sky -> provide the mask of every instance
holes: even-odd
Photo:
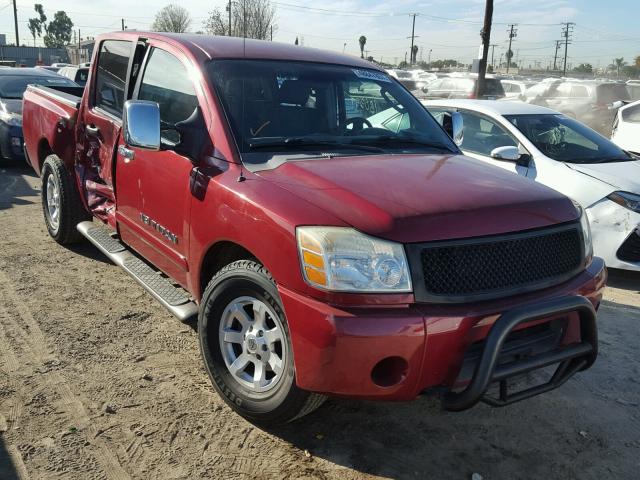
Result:
[[[359,55],[358,37],[367,36],[366,51],[376,59],[392,63],[403,59],[411,44],[412,13],[417,13],[415,24],[416,43],[419,48],[418,59],[430,60],[450,58],[469,64],[478,55],[485,0],[397,0],[393,1],[365,0],[329,0],[313,3],[300,0],[274,0],[277,27],[273,40],[292,44],[297,36],[305,46],[334,50]],[[631,64],[640,53],[640,32],[637,27],[640,5],[639,0],[495,0],[491,39],[496,64],[507,49],[509,24],[516,23],[517,36],[513,43],[514,60],[522,61],[524,67],[539,65],[548,66],[553,60],[556,40],[561,38],[562,22],[574,22],[572,43],[568,48],[568,66],[574,66],[584,62],[600,68],[612,63],[614,57],[622,57]],[[57,10],[65,10],[83,38],[120,29],[122,17],[127,27],[143,30],[150,28],[155,13],[166,4],[155,0],[39,0],[50,19]],[[179,0],[179,4],[189,10],[193,19],[191,31],[202,30],[204,21],[212,8],[219,7],[224,10],[226,1]],[[34,45],[27,26],[28,19],[35,15],[32,2],[17,0],[20,42]],[[0,0],[0,34],[6,34],[8,43],[15,41],[11,0]]]

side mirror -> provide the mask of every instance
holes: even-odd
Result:
[[[448,135],[452,138],[456,145],[460,146],[463,142],[464,135],[464,124],[462,115],[458,112],[445,112],[442,121],[442,125]]]
[[[161,143],[160,124],[160,111],[159,106],[156,102],[139,100],[129,100],[124,103],[123,120],[123,131],[124,141],[128,146],[148,150],[156,151],[160,150]]]
[[[491,158],[498,160],[512,161],[516,162],[520,160],[521,155],[518,147],[512,146],[504,146],[502,147],[498,147],[492,150],[490,154]]]

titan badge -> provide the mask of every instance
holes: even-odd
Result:
[[[155,230],[159,233],[164,237],[176,245],[178,242],[178,236],[173,233],[152,219],[148,216],[140,212],[140,218],[143,223],[149,226]]]

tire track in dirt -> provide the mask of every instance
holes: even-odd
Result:
[[[86,430],[90,433],[89,438],[93,437],[93,443],[96,447],[95,456],[107,477],[112,480],[123,480],[131,478],[119,462],[116,455],[109,448],[97,435],[98,429],[91,420],[81,400],[73,394],[64,377],[58,371],[48,371],[45,376],[45,384],[58,393],[61,399],[61,406],[70,419],[78,426],[79,431]],[[17,333],[22,331],[23,339],[29,347],[31,358],[36,365],[44,365],[51,357],[50,350],[41,329],[26,304],[20,300],[11,283],[4,272],[0,270],[0,305],[4,305],[5,312],[0,318],[4,318],[10,328]],[[24,329],[8,313],[12,306],[24,323]]]

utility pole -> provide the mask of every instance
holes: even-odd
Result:
[[[511,24],[509,30],[508,29],[509,39],[509,46],[508,50],[506,54],[507,64],[507,68],[506,73],[509,73],[510,64],[513,57],[513,53],[511,48],[513,39],[517,36],[517,29],[514,28],[518,25],[516,24]]]
[[[489,50],[493,10],[493,0],[486,0],[485,9],[484,24],[480,33],[482,41],[482,56],[479,63],[478,80],[476,84],[476,90],[475,94],[476,98],[482,98],[485,92],[485,79],[487,66],[488,48]]]
[[[124,31],[125,29],[124,18],[122,18],[121,21],[121,30]]]
[[[495,44],[490,44],[490,46],[492,49],[491,60],[491,64],[492,70],[496,70],[495,69],[494,59],[495,47],[499,45]]]
[[[428,55],[428,67],[430,70],[431,66],[431,57],[432,49],[430,49]]]
[[[14,19],[15,31],[16,43],[16,47],[20,47],[19,39],[18,20],[17,15],[17,11],[16,0],[13,0]]]
[[[564,55],[563,72],[563,77],[566,76],[567,66],[567,60],[568,44],[571,43],[570,40],[571,34],[572,36],[573,26],[576,24],[573,22],[566,22],[561,24],[564,25],[562,32],[562,35],[564,39],[565,49]]]
[[[555,53],[554,55],[553,68],[554,71],[557,71],[557,60],[558,52],[562,43],[562,40],[556,40]]]
[[[81,62],[81,32],[79,28],[78,30],[78,64],[82,63]]]
[[[229,3],[227,8],[228,12],[228,36],[232,36],[231,30],[231,26],[232,4],[232,0],[229,0]]]
[[[415,13],[413,13],[409,15],[413,17],[412,24],[412,32],[411,37],[406,37],[411,39],[410,58],[410,65],[413,65],[414,61],[414,55],[413,51],[414,47],[414,42],[416,37],[415,34],[415,22],[416,16],[419,14]],[[405,57],[405,61],[406,63],[406,59]]]

